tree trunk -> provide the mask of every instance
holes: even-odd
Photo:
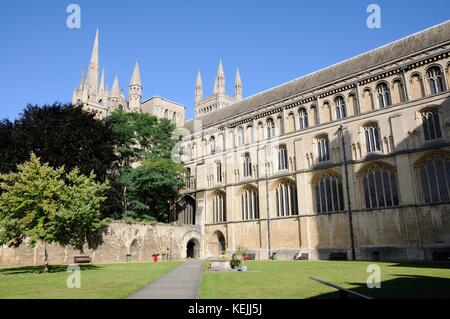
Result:
[[[44,242],[44,256],[45,258],[44,273],[50,272],[49,271],[48,254],[47,249],[47,244],[48,243]]]

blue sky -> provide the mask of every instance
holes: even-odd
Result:
[[[158,95],[183,104],[187,107],[187,118],[193,117],[194,84],[197,70],[201,69],[205,96],[211,93],[219,59],[223,60],[228,94],[232,94],[235,69],[239,67],[243,84],[244,96],[248,96],[416,32],[449,19],[450,0],[419,1],[359,1],[355,0],[335,1],[283,1],[243,0],[214,1],[210,0],[120,1],[49,0],[31,1],[0,1],[0,96],[0,118],[16,119],[27,103],[39,104],[70,101],[73,89],[79,82],[82,68],[88,64],[96,28],[100,28],[100,64],[104,65],[107,82],[111,88],[114,75],[118,73],[121,86],[126,93],[136,58],[140,64],[144,98]],[[366,27],[367,7],[371,2],[381,6],[381,29],[370,29]],[[68,29],[66,8],[71,2],[81,6],[81,29]]]

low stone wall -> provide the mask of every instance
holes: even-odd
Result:
[[[181,259],[186,258],[186,242],[193,238],[200,238],[199,226],[186,226],[159,224],[152,225],[144,224],[128,224],[120,222],[113,222],[109,225],[107,233],[103,238],[103,243],[96,250],[85,248],[83,255],[89,255],[94,263],[125,262],[129,259],[132,261],[148,261],[152,260],[152,255],[156,253],[160,254],[160,258]],[[14,248],[10,248],[6,246],[0,246],[0,267],[11,266],[36,265],[40,265],[44,263],[44,247],[43,243],[39,243],[33,247],[28,246],[28,242],[24,242],[18,247]],[[81,255],[79,251],[57,245],[48,245],[47,247],[50,264],[73,264],[74,256]]]

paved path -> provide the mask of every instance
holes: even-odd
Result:
[[[201,260],[191,260],[184,263],[168,273],[146,286],[142,289],[128,298],[130,299],[199,299],[201,277],[203,268]]]

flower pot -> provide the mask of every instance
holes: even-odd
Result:
[[[245,265],[241,266],[240,269],[241,271],[246,272],[247,270],[247,266]]]

